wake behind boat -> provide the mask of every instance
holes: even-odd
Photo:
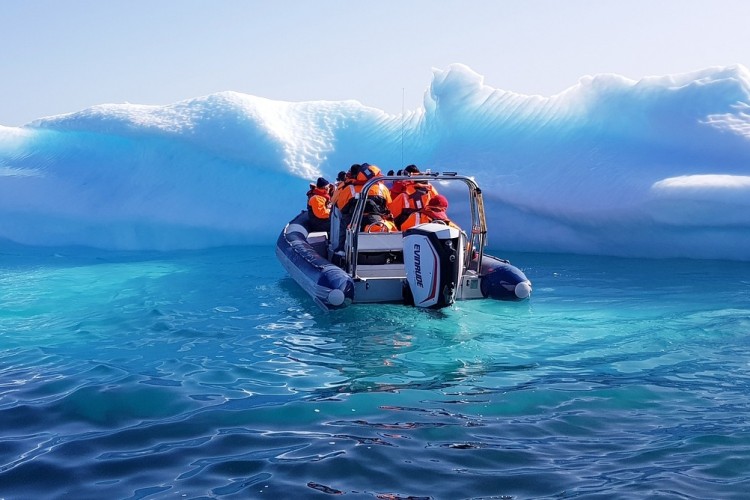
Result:
[[[334,208],[331,213],[331,232],[312,231],[309,213],[305,210],[287,224],[277,240],[276,255],[291,277],[324,309],[340,308],[352,303],[400,303],[435,309],[450,306],[457,300],[479,299],[522,300],[531,296],[531,284],[523,272],[508,261],[483,253],[487,242],[487,230],[481,190],[473,179],[450,172],[403,176],[378,176],[367,181],[357,195],[353,211],[346,215]],[[458,227],[434,222],[417,225],[402,232],[368,232],[360,230],[366,212],[367,194],[377,182],[400,182],[424,181],[436,184],[454,200],[462,196],[465,202],[456,210],[455,220],[462,220]]]

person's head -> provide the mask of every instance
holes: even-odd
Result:
[[[321,177],[319,177],[316,182],[316,187],[322,189],[322,188],[326,188],[329,184],[329,183],[325,178]]]
[[[432,209],[437,209],[444,210],[448,208],[448,201],[446,197],[442,195],[438,195],[431,198],[428,203],[428,206],[434,208]]]
[[[355,179],[359,173],[362,167],[360,164],[352,164],[349,170],[349,176],[351,179]]]
[[[343,182],[346,178],[346,172],[344,171],[339,171],[336,178],[337,182]]]
[[[420,172],[419,168],[415,165],[414,164],[410,164],[404,168],[404,172],[406,175],[410,175],[419,174]]]

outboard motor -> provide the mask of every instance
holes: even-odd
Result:
[[[455,300],[462,272],[463,250],[460,241],[460,230],[440,223],[427,223],[407,230],[404,234],[403,254],[408,287],[415,306],[436,309],[450,306]]]

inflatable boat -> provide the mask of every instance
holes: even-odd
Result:
[[[329,232],[311,232],[307,211],[303,211],[285,226],[277,241],[276,255],[289,274],[312,298],[320,307],[327,310],[340,308],[352,303],[402,303],[419,307],[437,309],[451,306],[456,300],[489,299],[517,301],[527,299],[532,291],[531,283],[522,271],[508,261],[483,253],[487,242],[487,230],[481,191],[473,179],[450,172],[401,176],[379,176],[365,183],[360,193],[368,193],[376,182],[421,181],[430,182],[451,199],[451,219],[462,229],[434,222],[418,225],[403,232],[360,232],[367,197],[360,195],[352,212],[346,216],[334,207],[331,213],[331,228]]]

